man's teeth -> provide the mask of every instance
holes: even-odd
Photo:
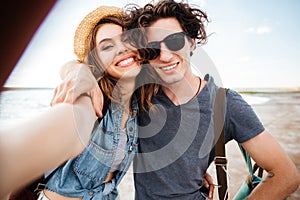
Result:
[[[124,66],[129,64],[130,63],[134,61],[134,59],[133,58],[130,58],[126,59],[118,63],[118,65]]]
[[[166,71],[171,70],[176,67],[177,63],[176,64],[169,66],[160,68],[164,71]]]

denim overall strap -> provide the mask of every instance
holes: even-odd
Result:
[[[109,194],[114,190],[115,186],[115,179],[112,179],[110,182],[106,183],[105,183],[103,187],[99,187],[91,190],[88,190],[84,193],[83,200],[96,200],[105,199],[103,197]]]
[[[91,190],[84,193],[83,200],[87,200],[98,199],[102,199],[103,196],[102,191],[103,190],[95,189],[97,190],[92,190],[91,192]]]

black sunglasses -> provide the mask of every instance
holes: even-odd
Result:
[[[161,48],[161,43],[163,42],[169,50],[173,51],[177,51],[183,48],[185,44],[185,38],[184,38],[187,34],[184,32],[178,32],[169,35],[166,37],[161,41],[157,41],[151,42],[147,44],[145,49],[141,56],[145,59],[148,60],[153,60],[157,58],[160,54]]]

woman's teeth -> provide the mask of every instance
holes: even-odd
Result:
[[[134,60],[131,56],[131,58],[126,59],[119,62],[118,65],[119,66],[126,66],[131,63],[135,61]]]

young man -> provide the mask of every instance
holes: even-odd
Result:
[[[214,126],[213,113],[216,94],[218,89],[212,78],[208,76],[203,80],[192,73],[190,59],[197,41],[206,41],[206,36],[203,23],[206,19],[206,15],[200,10],[192,8],[187,4],[179,3],[172,0],[163,0],[154,5],[149,4],[145,7],[133,12],[133,23],[136,27],[144,28],[148,42],[147,47],[149,51],[145,53],[145,57],[158,76],[161,85],[157,95],[153,97],[152,102],[156,108],[140,115],[140,135],[139,152],[135,164],[135,177],[136,199],[206,199],[205,195],[199,191],[202,185],[203,177],[214,156]],[[233,139],[240,143],[259,165],[269,172],[267,179],[256,187],[248,199],[283,199],[297,189],[300,181],[299,174],[295,166],[274,138],[267,132],[250,106],[235,92],[231,90],[227,93],[225,104],[226,108],[224,125],[225,129],[225,143]],[[72,89],[69,93],[69,97],[88,91],[99,103],[98,89],[94,80],[82,78],[91,84],[96,86],[91,89]],[[60,93],[64,96],[67,92],[64,86],[57,89],[58,93],[52,102],[61,101],[65,98],[60,98]],[[75,76],[70,75],[69,80],[73,80]]]
[[[211,128],[215,93],[217,93],[218,88],[211,77],[203,80],[193,74],[191,69],[190,56],[195,47],[197,40],[201,42],[207,40],[203,23],[208,17],[200,10],[191,8],[188,4],[178,3],[172,0],[163,0],[154,5],[149,4],[139,11],[135,21],[139,28],[146,28],[146,34],[148,42],[147,48],[155,48],[145,56],[162,81],[161,89],[151,101],[160,108],[140,117],[141,124],[140,139],[140,153],[135,164],[135,177],[136,199],[203,199],[199,191],[201,180],[213,158],[210,154],[214,144],[212,139],[214,133]],[[234,139],[241,144],[256,162],[271,174],[267,179],[254,190],[249,199],[283,199],[296,190],[299,184],[299,175],[295,166],[272,136],[266,131],[249,105],[235,91],[229,91],[226,96],[225,131],[225,142]],[[160,130],[156,127],[157,132],[153,133],[155,125],[162,126]]]

